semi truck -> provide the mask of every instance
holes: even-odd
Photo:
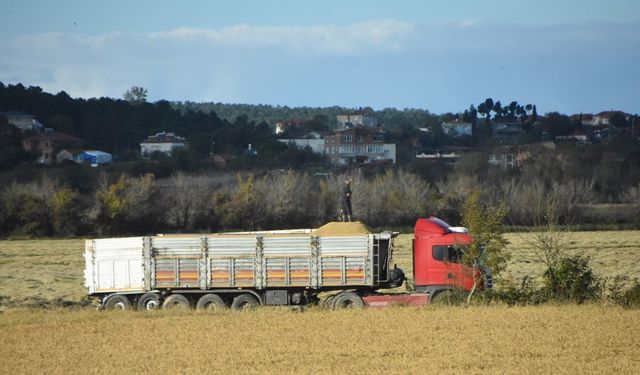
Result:
[[[393,263],[394,240],[399,232],[386,231],[374,233],[361,223],[332,222],[316,229],[307,229],[222,233],[202,235],[163,235],[120,238],[93,239],[85,241],[85,283],[89,295],[100,299],[100,308],[151,310],[162,308],[182,308],[213,309],[222,308],[243,309],[261,305],[301,307],[321,303],[329,308],[382,307],[395,304],[421,305],[445,295],[454,288],[471,289],[476,271],[460,264],[460,246],[473,241],[466,229],[453,227],[434,217],[418,219],[415,226],[413,244],[413,273],[415,277],[415,291],[410,293],[392,293],[385,290],[401,287],[406,278],[404,272]],[[490,281],[483,285],[490,288]]]

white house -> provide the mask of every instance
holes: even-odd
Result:
[[[333,164],[350,164],[391,163],[396,163],[396,145],[392,143],[384,143],[384,133],[363,127],[358,127],[334,132],[332,135],[325,136],[325,154]]]
[[[291,119],[285,120],[281,120],[275,123],[275,134],[281,134],[285,132],[289,127],[298,127],[302,126],[305,122],[306,121],[300,118],[293,118]]]
[[[173,133],[168,133],[163,131],[147,138],[147,139],[140,143],[141,153],[142,157],[149,157],[155,152],[163,153],[168,155],[172,155],[173,151],[180,148],[185,148],[189,145],[184,138],[176,135]]]
[[[460,120],[454,120],[456,121],[445,122],[441,124],[443,131],[450,136],[457,137],[468,136],[472,136],[472,123],[459,121]]]
[[[604,111],[597,114],[593,117],[593,124],[596,125],[606,125],[606,126],[610,125],[610,119],[616,115],[620,115],[625,118],[626,121],[629,121],[629,115],[624,112],[620,111]]]
[[[10,111],[2,113],[7,119],[10,124],[18,128],[22,131],[34,130],[38,131],[43,129],[43,125],[35,119],[36,118],[32,115],[17,111]]]
[[[492,127],[493,139],[502,142],[515,142],[519,136],[525,133],[524,129],[524,125],[522,122],[515,120],[501,119],[493,122]]]

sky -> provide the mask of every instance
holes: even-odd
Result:
[[[636,0],[414,0],[377,1],[373,0],[226,0],[196,1],[139,0],[135,1],[0,0],[0,81],[6,85],[20,83],[54,93],[64,91],[73,97],[119,97],[133,85],[147,88],[149,101],[163,100],[323,107],[422,108],[435,113],[460,112],[490,97],[505,104],[515,100],[522,104],[537,104],[538,112],[593,113],[611,109],[640,114],[640,1]]]

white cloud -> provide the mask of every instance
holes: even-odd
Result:
[[[351,55],[365,53],[376,53],[398,51],[414,29],[414,24],[393,20],[382,20],[365,22],[344,26],[329,25],[309,26],[262,26],[240,25],[216,29],[179,28],[166,32],[159,32],[147,34],[153,39],[168,40],[175,42],[198,41],[210,46],[215,45],[233,46],[237,48],[281,48],[293,53],[318,55],[323,54]]]

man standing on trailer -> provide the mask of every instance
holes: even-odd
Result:
[[[345,183],[342,191],[341,200],[341,220],[351,222],[352,220],[352,207],[351,202],[352,192],[350,188],[350,180],[346,178]]]

